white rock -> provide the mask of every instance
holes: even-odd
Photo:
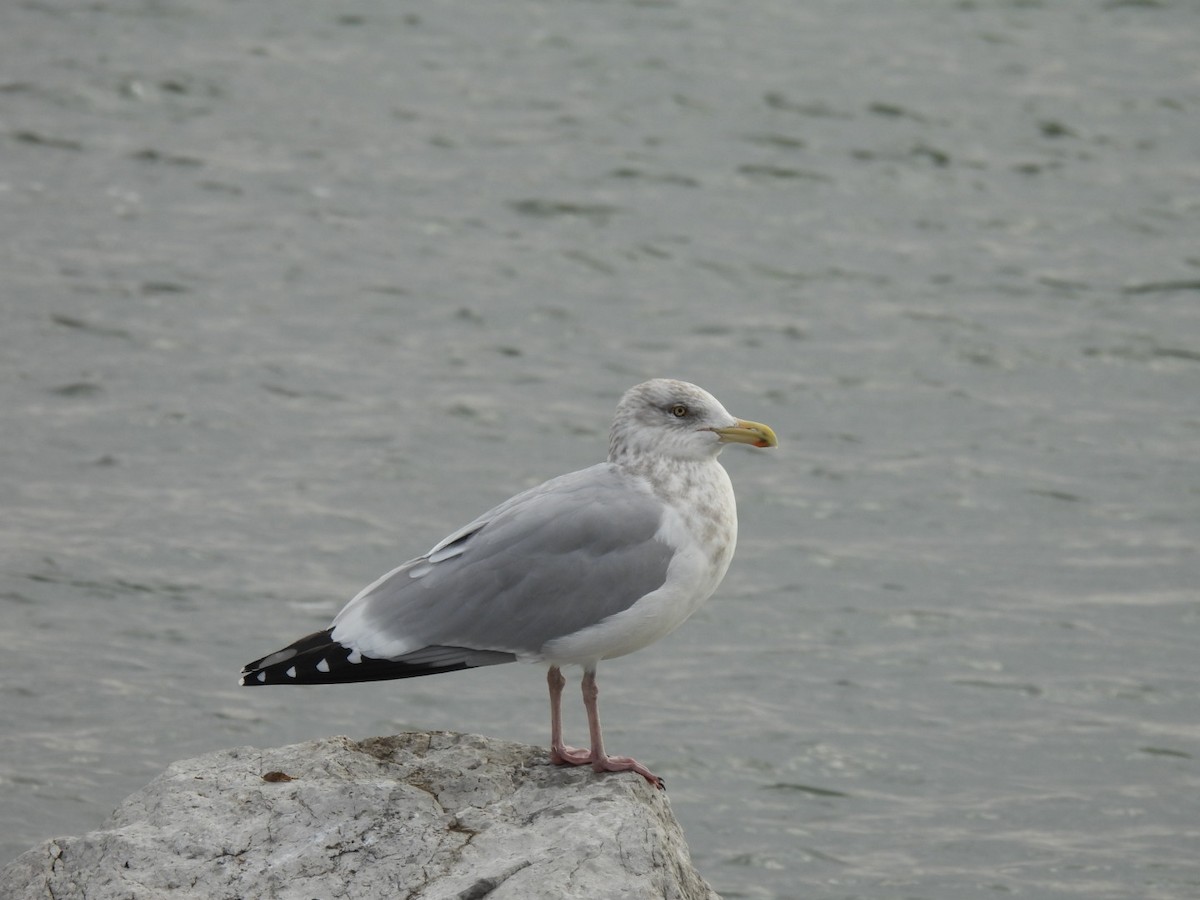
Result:
[[[0,871],[0,898],[73,900],[147,900],[171,895],[201,900],[243,898],[390,900],[523,900],[577,898],[667,898],[720,900],[693,869],[683,835],[664,795],[633,774],[597,775],[588,770],[551,767],[544,750],[470,735],[434,731],[355,741],[342,737],[271,749],[238,748],[176,763],[120,806],[104,829],[78,837],[54,839],[26,853]]]

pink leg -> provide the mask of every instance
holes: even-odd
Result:
[[[551,666],[548,671],[547,678],[550,696],[551,714],[551,738],[550,759],[552,763],[559,765],[582,765],[591,762],[591,755],[589,751],[566,746],[562,739],[561,696],[566,681],[558,666]]]
[[[631,757],[609,756],[605,753],[598,711],[598,690],[594,668],[586,668],[582,682],[582,692],[589,725],[591,748],[590,758],[593,769],[597,773],[608,772],[633,771],[640,775],[653,786],[659,789],[665,788],[663,781]]]

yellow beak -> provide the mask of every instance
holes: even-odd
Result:
[[[778,440],[773,430],[765,424],[744,420],[738,420],[734,426],[713,429],[723,443],[731,442],[747,444],[761,448],[770,448],[778,446]]]

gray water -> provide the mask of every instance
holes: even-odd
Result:
[[[320,626],[361,586],[517,489],[602,458],[611,411],[623,389],[649,376],[685,377],[713,390],[735,414],[773,424],[782,449],[726,451],[743,523],[738,556],[718,596],[664,643],[600,668],[608,743],[662,773],[702,874],[727,898],[1188,898],[1200,896],[1200,558],[1200,8],[1188,0],[628,2],[355,3],[41,0],[0,5],[0,647],[0,860],[52,835],[83,833],[172,760],[219,748],[431,728],[545,743],[544,678],[521,665],[390,684],[250,692],[235,686],[240,664]],[[583,740],[582,710],[571,704],[568,738]]]

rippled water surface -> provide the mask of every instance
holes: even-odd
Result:
[[[360,586],[522,486],[602,458],[611,411],[623,389],[651,375],[681,376],[712,389],[734,413],[773,424],[784,445],[774,453],[726,452],[743,522],[739,554],[720,594],[668,641],[600,668],[609,743],[664,774],[700,871],[727,898],[1186,898],[1200,896],[1200,674],[1197,654],[1200,515],[1200,10],[1191,2],[646,2],[442,4],[39,0],[0,7],[0,592],[4,679],[0,687],[0,858],[49,836],[85,832],[172,760],[222,747],[440,727],[543,743],[547,726],[542,673],[519,665],[393,684],[245,693],[234,685],[240,664],[324,623]],[[582,710],[571,705],[567,725],[582,740]]]

